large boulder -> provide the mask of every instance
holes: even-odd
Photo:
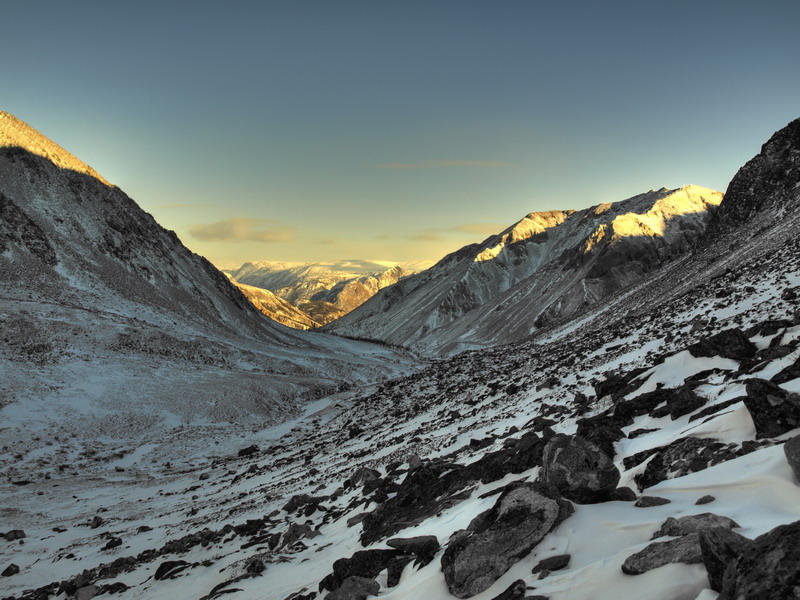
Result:
[[[671,563],[678,563],[693,564],[702,562],[702,555],[697,532],[663,542],[656,542],[652,543],[640,551],[628,557],[624,562],[621,568],[624,573],[630,575],[637,575]]]
[[[703,339],[688,347],[689,352],[695,357],[712,357],[717,356],[737,360],[742,360],[754,357],[757,351],[757,348],[740,329],[732,328]]]
[[[546,490],[537,484],[525,483],[507,487],[490,510],[473,520],[468,532],[453,539],[441,559],[442,570],[450,593],[459,598],[467,598],[487,589],[515,563],[526,555],[557,525],[572,513],[572,505],[562,499],[555,499],[546,495]]]
[[[800,395],[788,392],[774,383],[763,379],[754,378],[746,381],[746,396],[743,401],[751,416],[755,426],[757,439],[779,436],[800,426]]]
[[[724,527],[722,528],[707,528],[699,531],[699,541],[704,564],[705,564],[711,588],[718,592],[722,590],[723,577],[728,565],[732,564],[741,554],[746,546],[750,543],[749,539]]]
[[[729,565],[725,572],[719,600],[783,600],[800,597],[800,520],[790,524],[780,526],[757,538],[745,547],[736,562]]]
[[[629,457],[624,462],[625,469],[629,469],[645,460],[649,457],[653,456],[645,468],[644,472],[637,474],[634,479],[640,491],[666,480],[702,470],[714,465],[738,457],[735,445],[722,443],[712,439],[688,437],[679,439],[664,447],[648,450]]]
[[[413,554],[416,558],[416,564],[420,566],[424,566],[431,562],[440,547],[437,537],[432,535],[426,536],[419,536],[411,538],[395,538],[391,539],[386,542],[389,547],[408,554]]]
[[[670,517],[663,523],[658,531],[653,534],[652,539],[664,536],[681,536],[697,532],[703,529],[710,528],[721,528],[730,529],[739,527],[738,523],[727,517],[714,514],[714,513],[707,512],[704,513],[676,518]]]
[[[543,482],[556,488],[564,497],[579,503],[594,503],[608,500],[619,482],[620,474],[609,456],[594,443],[578,436],[558,434],[551,439],[545,447],[543,457],[543,465],[541,477]]]
[[[365,600],[369,596],[376,595],[380,589],[380,585],[374,580],[367,578],[355,576],[351,576],[345,580],[339,588],[333,592],[325,596],[325,600]]]
[[[800,483],[800,434],[788,440],[784,445],[784,452],[788,462],[794,473],[796,480]]]
[[[368,579],[375,579],[384,569],[388,570],[388,586],[392,587],[397,584],[403,569],[414,557],[397,550],[385,550],[375,549],[355,552],[350,558],[343,558],[336,560],[333,564],[333,572],[325,577],[319,584],[320,592],[324,589],[334,591],[339,589],[348,578],[356,577]]]

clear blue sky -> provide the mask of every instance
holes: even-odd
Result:
[[[643,2],[413,1],[158,2],[1,0],[4,53],[0,71],[1,105],[96,168],[196,251],[225,267],[251,260],[435,259],[535,210],[578,208],[622,199],[653,188],[698,184],[723,190],[734,173],[774,131],[800,115],[800,1]]]

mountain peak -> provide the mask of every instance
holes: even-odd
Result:
[[[107,185],[112,185],[85,163],[26,123],[9,113],[0,110],[0,148],[20,148],[50,161],[58,167],[78,172],[92,177]]]

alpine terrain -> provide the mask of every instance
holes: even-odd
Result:
[[[620,600],[774,600],[800,596],[800,118],[775,134],[733,178],[724,196],[702,188],[663,189],[588,210],[532,214],[499,235],[446,257],[431,269],[388,287],[328,329],[401,344],[435,358],[420,362],[381,346],[284,328],[264,318],[221,276],[86,166],[6,114],[0,121],[6,147],[1,156],[4,406],[2,410],[0,598],[21,600],[114,598],[284,600],[453,600]],[[155,437],[143,420],[154,414],[166,420]],[[133,427],[118,415],[142,414],[142,427]]]

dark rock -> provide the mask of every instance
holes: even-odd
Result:
[[[706,528],[723,528],[727,529],[738,528],[739,526],[736,522],[729,518],[711,513],[703,513],[695,515],[690,515],[678,518],[669,517],[662,525],[658,531],[654,533],[652,539],[655,539],[662,536],[682,536],[699,531]]]
[[[788,392],[772,382],[761,379],[754,378],[747,380],[744,402],[753,420],[756,430],[756,438],[777,437],[793,429],[800,427],[800,395]]]
[[[651,413],[657,407],[671,399],[677,391],[673,389],[660,389],[641,394],[629,400],[619,400],[614,407],[614,416],[623,424],[631,423],[633,418]]]
[[[595,444],[580,437],[558,434],[551,439],[544,448],[541,481],[558,489],[564,497],[579,503],[594,503],[608,500],[620,479],[620,474],[609,456]]]
[[[634,506],[642,508],[658,506],[670,503],[671,501],[666,498],[655,496],[641,496],[637,501]]]
[[[121,582],[114,582],[114,583],[102,586],[100,590],[99,594],[114,594],[121,593],[129,589],[129,586]]]
[[[636,492],[627,486],[623,486],[615,489],[611,493],[608,500],[615,501],[620,501],[631,502],[637,500],[637,496]]]
[[[750,543],[749,539],[726,528],[708,528],[699,530],[699,541],[703,559],[708,575],[711,588],[718,592],[722,590],[723,576],[728,565],[733,563],[741,554],[746,546]]]
[[[350,476],[348,480],[353,488],[362,487],[367,481],[376,480],[380,477],[380,473],[376,470],[364,467],[360,467]]]
[[[692,355],[697,358],[704,357],[713,357],[717,356],[737,360],[743,360],[755,356],[757,348],[740,329],[733,328],[721,332],[712,336],[701,340],[687,348]]]
[[[357,576],[351,576],[344,581],[338,589],[325,596],[325,600],[365,600],[369,596],[378,594],[380,590],[380,586],[375,580]]]
[[[374,579],[383,569],[389,569],[389,586],[395,585],[399,579],[400,574],[407,563],[411,561],[413,557],[397,550],[385,550],[375,549],[355,552],[350,558],[343,558],[336,560],[333,564],[333,572],[325,577],[320,583],[319,591],[326,589],[331,591],[338,590],[345,580],[354,576],[361,578]]]
[[[638,575],[667,564],[674,563],[696,564],[702,562],[702,557],[697,532],[668,541],[652,543],[639,552],[628,557],[622,565],[622,572],[629,575]]]
[[[611,373],[606,375],[604,380],[601,381],[594,386],[596,396],[599,399],[609,395],[615,400],[635,390],[640,384],[634,383],[635,379],[648,369],[642,368],[638,368],[630,371],[624,375]]]
[[[719,600],[784,600],[797,597],[800,590],[800,520],[790,524],[777,527],[769,532],[758,537],[744,548],[736,562],[730,565],[725,571]]]
[[[634,479],[639,489],[643,490],[665,480],[703,470],[711,466],[738,456],[734,445],[727,445],[710,439],[687,437],[676,441],[665,447],[645,451],[641,456],[635,455],[627,458],[635,458],[641,462],[650,456],[654,454],[653,458],[649,461],[643,473],[636,475]],[[623,462],[626,468],[631,468],[632,460]]]
[[[89,525],[90,528],[95,529],[99,527],[105,523],[104,519],[98,515],[97,515],[92,518],[92,519]]]
[[[17,565],[12,563],[1,572],[0,576],[5,577],[9,577],[18,574],[20,571],[20,567]]]
[[[314,497],[307,494],[299,494],[290,498],[290,500],[283,506],[283,510],[289,513],[294,513],[301,509],[307,510],[312,509],[306,516],[308,516],[314,512],[319,506],[319,504],[327,499],[326,497]]]
[[[18,529],[16,530],[12,530],[7,532],[4,536],[6,541],[14,541],[26,538],[26,533],[22,530]]]
[[[573,510],[571,504],[562,500],[555,500],[544,494],[545,488],[540,485],[527,483],[508,487],[500,496],[491,509],[473,520],[466,535],[451,540],[441,560],[442,569],[450,593],[460,598],[466,598],[486,590],[516,562],[530,552],[547,534],[555,526],[570,515]]]
[[[180,572],[191,566],[187,561],[179,560],[173,561],[165,561],[160,564],[156,571],[154,578],[156,580],[161,580],[172,579]]]
[[[696,505],[702,505],[713,502],[715,499],[715,497],[711,495],[704,495],[695,502]]]
[[[111,537],[110,539],[103,547],[104,550],[108,550],[122,545],[123,542],[121,538],[117,537]]]
[[[417,558],[416,564],[419,566],[424,566],[431,562],[440,547],[438,540],[436,536],[419,536],[411,538],[395,538],[391,539],[386,542],[389,547],[405,553],[415,555]]]
[[[594,443],[604,451],[609,457],[613,458],[615,454],[614,445],[615,442],[626,437],[621,428],[616,424],[616,420],[605,415],[600,415],[580,420],[575,434]]]
[[[788,462],[794,473],[797,481],[800,482],[800,434],[786,441],[784,445],[784,452]]]
[[[259,452],[259,446],[254,444],[247,447],[240,449],[237,454],[238,457],[246,457],[251,456]]]
[[[781,384],[795,379],[800,378],[800,358],[792,364],[788,366],[773,376],[770,381],[776,384]]]
[[[532,570],[532,574],[536,574],[545,571],[550,572],[560,570],[568,566],[572,555],[564,554],[546,558],[540,561]]]
[[[520,579],[514,582],[501,593],[493,598],[492,600],[523,600],[527,587],[525,581]]]
[[[93,584],[91,585],[85,586],[78,589],[75,594],[75,600],[90,600],[99,594],[100,588]]]
[[[718,413],[725,409],[742,401],[743,397],[739,397],[710,406],[692,415],[689,419],[690,423],[698,419],[700,419],[710,415]]]

